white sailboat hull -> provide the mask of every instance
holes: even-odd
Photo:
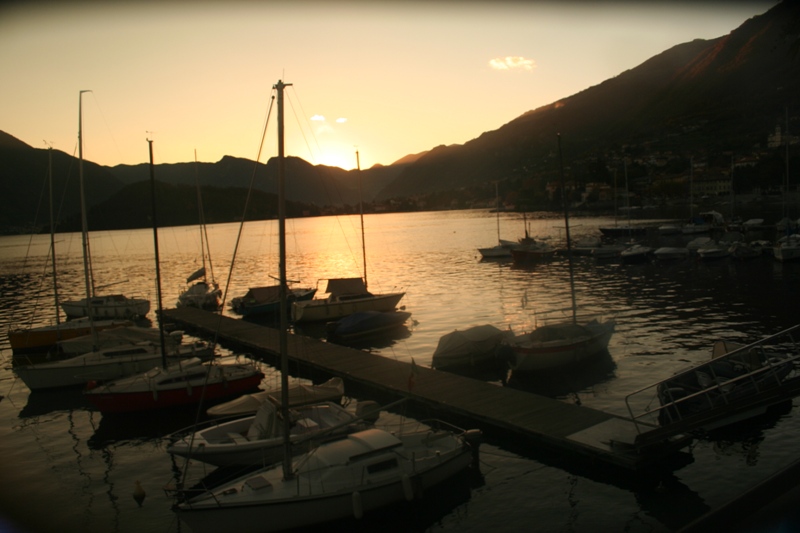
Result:
[[[149,345],[144,346],[118,347],[50,363],[43,363],[14,367],[14,371],[30,390],[36,390],[84,385],[90,381],[103,381],[112,380],[144,372],[161,365],[162,356],[160,347]],[[176,354],[170,353],[167,359],[194,357],[208,358],[213,353],[205,343],[196,343],[188,346],[181,346]]]
[[[292,306],[292,319],[296,322],[327,321],[338,319],[357,312],[370,311],[388,312],[394,310],[405,294],[405,292],[374,295],[367,295],[340,300],[322,299],[294,302]]]
[[[582,326],[575,326],[570,323],[542,326],[530,334],[518,336],[510,344],[513,351],[513,357],[510,363],[512,371],[519,372],[533,372],[563,367],[578,363],[606,350],[616,324],[612,318],[604,322],[593,321]],[[547,330],[551,327],[554,332],[551,336]]]
[[[252,473],[217,489],[211,494],[205,493],[176,506],[179,517],[195,533],[215,533],[229,529],[234,525],[237,533],[265,533],[314,525],[355,516],[360,517],[365,513],[393,504],[418,498],[426,490],[442,482],[468,467],[472,461],[472,452],[462,439],[449,432],[440,433],[426,432],[398,437],[404,444],[369,452],[362,448],[362,456],[353,448],[354,441],[367,440],[372,436],[392,435],[380,430],[373,429],[351,435],[346,439],[325,445],[312,454],[299,458],[294,465],[302,465],[296,478],[285,481],[279,465]],[[343,455],[336,458],[340,448]],[[325,456],[317,461],[320,454]]]
[[[220,423],[186,436],[167,447],[168,453],[217,466],[260,465],[267,466],[282,461],[284,450],[284,439],[281,431],[275,428],[275,424],[265,423],[259,419],[260,414]],[[292,453],[296,455],[309,451],[315,444],[311,438],[325,434],[328,438],[333,435],[349,433],[357,429],[364,429],[363,425],[359,426],[355,415],[338,405],[331,402],[293,408],[298,420],[291,431]],[[259,434],[261,426],[270,428],[264,436]],[[259,413],[269,413],[272,403],[266,403],[266,410]],[[265,420],[269,420],[270,415],[264,415]]]
[[[146,316],[150,309],[150,300],[135,298],[129,298],[122,295],[109,295],[62,302],[61,306],[66,315],[70,318],[88,317],[91,309],[92,318],[99,319],[126,319]]]
[[[783,262],[800,261],[800,245],[794,244],[782,244],[774,247],[774,256],[776,260]]]

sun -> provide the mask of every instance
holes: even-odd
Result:
[[[339,167],[345,170],[350,170],[355,169],[357,164],[356,160],[355,149],[352,152],[348,153],[337,151],[330,151],[324,154],[319,158],[318,163],[323,165]]]

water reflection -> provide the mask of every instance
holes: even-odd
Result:
[[[576,364],[534,373],[520,373],[510,372],[507,383],[508,387],[554,398],[568,398],[576,403],[580,403],[580,393],[589,390],[593,387],[613,379],[616,364],[607,349],[596,356]]]
[[[489,530],[501,523],[511,530],[531,527],[531,494],[537,494],[537,519],[556,530],[587,529],[588,518],[605,517],[609,530],[675,530],[708,510],[706,502],[726,501],[739,486],[718,479],[757,481],[771,473],[776,463],[794,459],[791,443],[800,437],[800,421],[791,410],[759,425],[756,434],[743,427],[730,434],[711,436],[664,468],[680,474],[656,473],[638,477],[583,464],[561,451],[550,453],[513,436],[495,435],[482,448],[482,484],[450,485],[411,508],[405,505],[370,522],[347,524],[357,531]],[[689,364],[708,359],[715,340],[751,341],[793,326],[800,314],[800,265],[783,264],[766,257],[747,262],[702,263],[692,259],[673,263],[609,264],[586,257],[574,261],[578,306],[606,311],[615,317],[618,327],[602,359],[553,377],[508,375],[505,366],[474,377],[516,388],[625,416],[624,398],[629,393],[666,378]],[[375,291],[407,290],[403,303],[414,319],[397,335],[356,346],[379,355],[430,367],[439,338],[454,330],[486,323],[521,334],[535,326],[538,314],[570,305],[569,270],[564,256],[526,269],[514,268],[512,261],[479,262],[476,248],[496,241],[495,214],[457,211],[367,216],[368,279]],[[148,502],[173,472],[163,445],[167,434],[191,425],[197,417],[195,410],[122,417],[102,416],[85,403],[80,391],[29,392],[14,378],[9,356],[1,371],[0,416],[10,459],[25,465],[25,490],[47,504],[61,529],[133,531],[155,529],[177,523],[166,502],[137,509],[130,495],[134,482],[143,472],[163,482],[149,481]],[[290,277],[312,287],[319,278],[361,276],[362,263],[357,221],[351,238],[338,239],[339,221],[323,217],[291,221],[287,263]],[[45,261],[49,236],[36,236],[39,259],[25,260],[27,246],[16,245],[0,259],[0,318],[5,326],[52,322],[54,306]],[[119,292],[155,298],[151,231],[137,230],[93,235],[93,247],[102,283],[118,283]],[[269,274],[277,272],[276,222],[249,222],[228,292],[243,295],[250,286],[271,284]],[[194,229],[161,228],[163,272],[164,304],[170,308],[185,287],[186,273],[195,270],[198,246]],[[62,296],[82,296],[84,282],[78,233],[57,243]],[[216,279],[226,279],[238,224],[209,225]],[[531,235],[560,237],[552,220],[530,219]],[[303,333],[323,340],[326,328],[303,325]],[[609,220],[584,218],[580,223],[588,232]],[[329,376],[302,375],[318,383]],[[276,370],[263,383],[278,382]],[[8,350],[7,338],[0,337],[0,348]],[[58,484],[45,474],[58,471]],[[1,240],[22,244],[22,239],[9,237]],[[513,460],[497,455],[513,451]],[[149,314],[150,324],[157,324],[157,315]],[[240,319],[226,308],[222,313]]]
[[[109,414],[103,414],[93,433],[86,442],[89,448],[95,450],[102,450],[109,446],[134,441],[158,441],[164,437],[185,428],[190,427],[198,421],[206,420],[205,409],[209,406],[204,406],[198,410],[197,406],[181,407],[152,412]]]
[[[39,390],[30,392],[27,402],[23,408],[19,411],[19,418],[34,418],[57,412],[68,412],[80,410],[87,411],[96,411],[92,404],[88,401],[83,393],[83,388],[77,388],[56,389],[48,390]]]

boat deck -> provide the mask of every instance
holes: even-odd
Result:
[[[439,413],[440,418],[452,420],[456,417],[486,432],[497,431],[523,436],[530,442],[560,454],[566,452],[635,471],[645,469],[689,444],[692,439],[682,434],[660,435],[659,439],[641,439],[650,429],[625,418],[583,406],[570,404],[550,398],[384,357],[299,335],[288,335],[288,355],[293,364],[343,378],[348,386],[394,399],[405,398],[414,404]],[[201,336],[215,334],[222,343],[230,343],[259,355],[278,357],[280,333],[275,329],[192,308],[164,310],[165,319]]]

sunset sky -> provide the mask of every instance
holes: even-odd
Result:
[[[256,160],[273,85],[280,79],[293,84],[286,92],[286,151],[312,163],[354,168],[357,147],[362,168],[383,164],[444,144],[461,144],[499,127],[526,112],[576,93],[632,68],[670,47],[698,38],[709,39],[728,34],[749,18],[764,13],[778,1],[694,2],[685,1],[569,2],[494,2],[240,1],[221,2],[6,2],[0,4],[0,129],[34,147],[45,148],[47,144],[76,156],[79,90],[93,90],[83,96],[84,158],[107,166],[147,162],[147,137],[153,138],[156,163],[194,161],[214,162],[227,155]],[[277,154],[273,123],[260,161]]]

